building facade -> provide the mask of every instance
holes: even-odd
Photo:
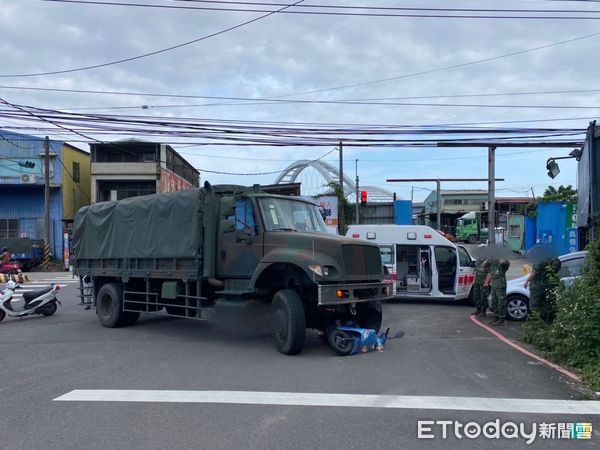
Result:
[[[98,143],[90,144],[91,154],[91,198],[93,203],[98,202],[118,200],[136,196],[175,191],[194,188],[199,186],[200,172],[184,159],[170,145],[134,140],[126,140],[109,143]]]
[[[441,217],[442,225],[441,230],[449,233],[454,234],[457,220],[463,215],[470,212],[481,212],[483,222],[487,227],[488,217],[488,190],[441,190],[441,202],[442,206]],[[495,201],[496,221],[495,227],[507,228],[507,215],[512,213],[518,208],[524,208],[526,212],[528,206],[531,204],[531,209],[535,210],[535,199],[526,197],[496,197]],[[437,192],[433,190],[423,203],[423,215],[425,220],[425,224],[435,227],[437,218]]]
[[[35,243],[43,242],[45,238],[45,205],[44,138],[26,135],[0,130],[0,241],[9,242],[16,239],[27,239]],[[57,259],[63,259],[65,234],[70,232],[76,211],[90,202],[90,158],[88,153],[61,141],[50,140],[49,176],[50,186],[50,235],[49,239],[51,255]]]

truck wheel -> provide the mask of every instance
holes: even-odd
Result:
[[[468,236],[467,241],[469,244],[473,244],[477,243],[478,240],[476,235],[472,234]]]
[[[122,308],[123,294],[122,287],[117,283],[106,283],[100,287],[97,297],[96,308],[99,321],[104,327],[113,328],[128,325],[132,315],[138,314],[140,313],[134,313],[124,312]]]
[[[0,321],[1,321],[5,318],[5,314],[6,315],[4,311],[0,309]]]
[[[287,355],[291,355],[299,353],[302,349],[304,345],[306,329],[306,321],[303,303],[296,291],[289,289],[282,289],[274,294],[272,304],[272,334],[278,351]]]
[[[357,305],[357,323],[360,327],[375,330],[376,333],[379,333],[381,327],[382,321],[382,309],[380,303],[373,304],[367,303]]]

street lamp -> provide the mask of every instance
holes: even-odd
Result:
[[[560,169],[556,160],[561,159],[567,159],[576,158],[578,162],[581,158],[583,151],[581,148],[577,148],[570,151],[569,156],[559,157],[552,157],[547,160],[546,164],[546,168],[548,171],[547,175],[553,179],[560,173]]]

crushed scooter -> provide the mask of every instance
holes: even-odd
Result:
[[[343,325],[339,324],[329,329],[325,334],[326,341],[331,348],[340,356],[346,356],[355,354],[360,352],[364,353],[372,351],[383,351],[385,345],[389,337],[389,328],[378,336],[376,330],[356,326],[353,322]]]

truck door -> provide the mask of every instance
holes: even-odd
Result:
[[[458,262],[459,264],[456,276],[455,291],[457,300],[464,299],[468,297],[473,284],[475,276],[474,271],[474,263],[471,257],[467,251],[463,246],[457,246],[458,256]]]
[[[250,278],[263,255],[263,240],[258,228],[253,203],[248,199],[236,199],[235,204],[235,214],[226,218],[230,221],[235,221],[235,230],[226,230],[221,225],[218,236],[217,261],[217,276],[227,278]]]

